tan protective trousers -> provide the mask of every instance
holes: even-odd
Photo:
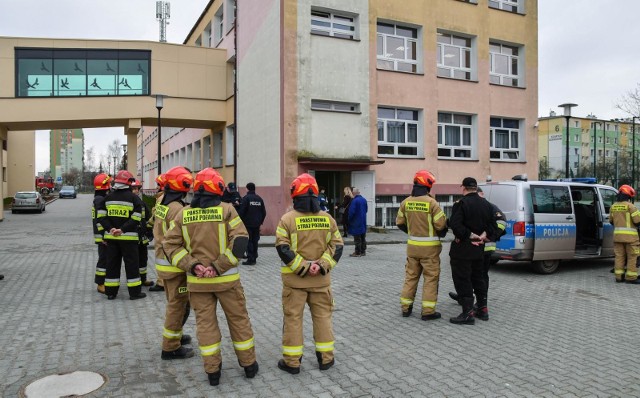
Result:
[[[174,351],[180,348],[180,341],[182,334],[183,321],[189,298],[187,288],[186,274],[178,274],[173,278],[164,280],[165,294],[167,301],[165,313],[165,320],[163,334],[162,351]]]
[[[222,357],[220,350],[221,336],[216,313],[218,300],[225,314],[236,355],[241,366],[245,367],[253,364],[256,360],[254,344],[254,337],[246,306],[246,301],[242,286],[238,281],[232,288],[219,292],[189,292],[190,302],[196,316],[197,335],[200,351],[203,358],[205,372],[212,373],[220,370]]]
[[[405,279],[401,294],[401,307],[403,312],[407,312],[413,304],[421,274],[423,275],[422,308],[422,315],[434,314],[436,308],[440,273],[440,254],[442,249],[441,245],[432,247],[424,248],[426,256],[418,258],[411,257],[407,257],[407,262],[405,268]]]
[[[631,243],[622,243],[614,242],[614,249],[615,259],[614,268],[615,278],[620,281],[624,278],[626,280],[636,280],[638,276],[636,262],[640,252],[640,246],[637,242]],[[625,274],[625,267],[626,269],[626,277]]]
[[[286,364],[291,367],[299,367],[303,351],[303,316],[305,303],[309,304],[313,325],[313,332],[316,348],[316,355],[325,364],[331,362],[334,357],[334,337],[332,327],[332,315],[334,304],[330,286],[310,288],[294,288],[283,286],[282,299],[284,317],[283,334],[283,357]]]

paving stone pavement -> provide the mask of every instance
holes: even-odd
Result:
[[[45,375],[81,370],[98,372],[107,376],[109,381],[91,397],[200,397],[217,396],[240,397],[594,397],[640,397],[638,378],[640,355],[635,350],[640,327],[638,304],[640,287],[614,283],[609,261],[567,263],[556,275],[544,276],[533,274],[524,264],[502,263],[492,269],[490,297],[491,321],[477,321],[475,326],[450,325],[448,318],[457,315],[460,308],[446,295],[452,288],[446,243],[443,250],[438,310],[444,314],[442,320],[422,322],[418,313],[408,318],[400,317],[399,294],[403,280],[404,244],[371,244],[364,258],[343,257],[334,273],[336,365],[328,371],[319,371],[316,364],[309,313],[305,313],[305,354],[301,373],[294,377],[275,367],[280,355],[282,321],[280,295],[279,260],[274,248],[261,247],[257,266],[242,266],[241,273],[255,335],[260,372],[255,379],[247,380],[236,360],[222,311],[218,310],[223,336],[223,372],[220,387],[209,387],[199,355],[184,361],[160,361],[160,348],[164,309],[164,294],[150,292],[145,300],[129,301],[125,287],[114,302],[97,293],[92,279],[97,255],[89,224],[91,195],[80,195],[74,200],[59,200],[49,205],[45,214],[5,214],[5,221],[0,224],[0,273],[6,276],[0,283],[0,390],[5,397],[16,397],[23,386]],[[184,330],[193,336],[196,351],[195,320],[192,314]],[[369,234],[369,241],[385,241]]]

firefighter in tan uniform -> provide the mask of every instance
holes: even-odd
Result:
[[[183,346],[191,342],[191,337],[183,333],[182,329],[188,312],[188,300],[187,277],[183,270],[172,265],[165,255],[162,245],[171,222],[179,213],[185,205],[183,199],[193,184],[193,178],[190,171],[183,167],[178,166],[171,169],[165,174],[166,180],[164,193],[154,209],[155,218],[153,231],[154,235],[155,265],[159,280],[163,281],[167,303],[166,305],[161,358],[165,360],[188,358],[194,356],[193,350]]]
[[[637,225],[640,224],[640,212],[630,201],[635,195],[635,190],[628,185],[622,185],[619,189],[616,203],[611,206],[609,220],[614,225],[614,246],[615,260],[614,271],[616,282],[625,282],[639,285],[636,261],[640,251],[640,243],[638,235]]]
[[[259,369],[255,353],[253,332],[246,307],[246,302],[238,268],[238,258],[245,252],[248,241],[248,233],[232,204],[220,202],[224,189],[224,180],[213,168],[206,168],[196,175],[194,187],[194,196],[190,205],[181,210],[174,220],[164,239],[163,247],[173,266],[186,270],[190,301],[196,315],[197,335],[205,370],[211,385],[218,385],[221,374],[221,336],[216,313],[217,302],[219,302],[225,314],[236,355],[240,364],[244,369],[246,378],[254,378]]]
[[[319,190],[315,178],[305,173],[297,177],[293,182],[291,188],[291,196],[293,200],[293,209],[282,216],[276,231],[276,249],[284,264],[281,268],[281,275],[283,283],[282,302],[284,315],[283,336],[283,358],[278,363],[279,368],[291,374],[300,373],[300,362],[303,352],[303,315],[305,303],[308,303],[312,317],[316,356],[320,370],[328,370],[334,363],[334,338],[332,326],[333,299],[331,289],[331,272],[342,255],[343,241],[335,221],[328,213],[321,211],[318,199]]]
[[[405,268],[405,279],[400,299],[403,318],[412,314],[414,300],[421,273],[424,277],[421,308],[421,320],[433,320],[441,318],[441,314],[435,311],[437,302],[440,271],[440,261],[441,245],[440,238],[447,234],[446,217],[435,199],[430,195],[430,191],[435,181],[435,177],[429,171],[421,170],[414,175],[412,194],[401,203],[397,216],[396,225],[400,229],[408,234],[407,247],[407,262]]]
[[[159,174],[155,180],[157,184],[157,192],[155,196],[155,204],[151,211],[151,216],[150,223],[154,227],[156,218],[155,216],[156,206],[161,203],[162,199],[164,195],[164,187],[166,184],[166,179],[165,174]],[[161,278],[159,276],[156,281],[155,285],[150,287],[149,290],[154,292],[159,291],[164,291],[164,284]],[[155,239],[155,233],[154,236]]]

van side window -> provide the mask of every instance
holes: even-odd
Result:
[[[599,188],[600,192],[602,198],[605,211],[606,214],[609,214],[611,205],[616,202],[616,198],[617,194],[614,190]]]
[[[571,200],[568,187],[554,186],[531,186],[534,213],[563,214],[571,214],[572,212]]]

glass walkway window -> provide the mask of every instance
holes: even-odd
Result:
[[[151,52],[146,50],[67,49],[29,48],[16,48],[16,97],[99,96],[126,96],[150,94],[150,64]]]

